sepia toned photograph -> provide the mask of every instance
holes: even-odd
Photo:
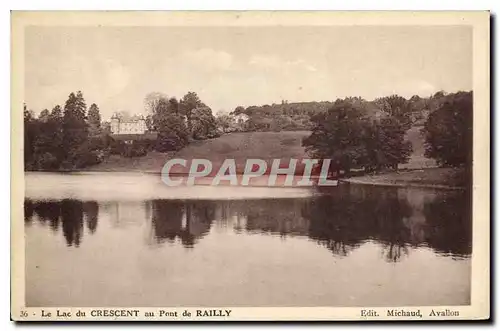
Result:
[[[477,319],[489,317],[489,12],[397,13],[289,13],[253,12],[143,13],[13,12],[13,163],[19,166],[13,176],[13,285],[13,316],[20,320],[181,319],[251,320],[274,319]]]

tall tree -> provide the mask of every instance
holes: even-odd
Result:
[[[38,129],[37,120],[35,119],[34,112],[28,109],[26,104],[23,104],[24,124],[24,162],[25,170],[34,170],[34,145],[36,138]]]
[[[153,114],[156,110],[158,104],[161,99],[168,99],[168,98],[164,93],[158,92],[150,92],[152,93],[148,93],[144,99],[144,105],[145,109],[148,114]]]
[[[430,114],[424,126],[423,131],[425,135],[425,156],[436,159],[439,164],[445,166],[465,166],[470,168],[472,164],[472,131],[473,109],[473,96],[472,92],[457,92],[459,93],[447,95],[446,100],[442,105]]]
[[[193,109],[191,117],[192,126],[192,130],[191,134],[194,139],[203,140],[201,139],[213,138],[218,136],[216,120],[212,113],[211,109],[207,107],[198,107]]]
[[[48,109],[43,109],[38,118],[41,122],[46,122],[50,119],[49,118],[50,113]]]
[[[86,105],[82,94],[79,90],[75,96],[74,92],[70,94],[64,106],[63,125],[63,148],[64,156],[67,162],[67,166],[77,166],[81,163],[80,159],[83,153],[85,153],[84,146],[88,138],[88,126],[86,122]]]
[[[351,168],[363,166],[367,155],[366,147],[363,141],[364,132],[366,124],[365,114],[363,109],[354,107],[351,102],[344,100],[337,100],[332,107],[326,112],[313,116],[312,120],[315,125],[310,136],[303,139],[302,144],[313,157],[318,158],[332,159],[339,167],[348,173]]]
[[[192,118],[193,110],[199,107],[205,107],[205,104],[203,104],[198,96],[195,92],[189,92],[181,99],[180,104],[180,110],[183,115],[186,116],[188,132],[192,133]]]
[[[376,170],[387,168],[395,170],[400,163],[407,163],[412,151],[412,146],[410,142],[405,139],[405,130],[402,124],[396,118],[388,116],[374,121],[366,128],[365,135],[365,141],[367,154],[367,158],[365,168],[367,171]]]
[[[90,135],[94,135],[93,136],[97,135],[101,133],[101,118],[100,111],[98,107],[94,102],[89,108],[88,115],[88,119],[89,129]]]
[[[63,112],[60,106],[56,105],[51,111],[48,123],[49,129],[52,133],[52,153],[56,158],[59,166],[62,161],[64,156],[63,151]]]
[[[155,104],[155,108],[153,111],[153,115],[151,118],[153,127],[158,133],[158,137],[156,149],[161,152],[166,152],[166,151],[179,149],[185,146],[188,141],[188,132],[183,117],[176,112],[172,111],[171,104],[167,98],[160,98]]]
[[[337,100],[327,112],[320,113],[312,117],[313,127],[312,134],[303,140],[303,146],[316,158],[325,158],[333,160],[333,164],[348,173],[351,168],[364,168],[367,172],[386,168],[396,169],[399,163],[404,163],[408,161],[411,150],[411,144],[405,140],[405,129],[403,124],[394,116],[386,114],[381,118],[377,119],[370,115],[367,103],[359,98],[349,98],[342,100]]]

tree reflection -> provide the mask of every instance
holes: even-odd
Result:
[[[58,231],[60,222],[62,225],[62,232],[68,246],[80,247],[83,234],[84,214],[86,221],[89,232],[94,233],[97,227],[99,205],[94,201],[83,202],[78,200],[66,199],[58,201],[34,201],[29,199],[25,199],[25,222],[31,222],[35,217],[41,224],[48,225],[54,231]]]
[[[24,204],[24,219],[26,224],[30,225],[32,222],[33,221],[34,207],[33,201],[29,199],[25,199]]]
[[[277,199],[219,202],[217,208],[221,209],[217,216],[225,219],[220,221],[226,228],[230,219],[238,219],[235,229],[240,229],[241,219],[245,221],[244,229],[248,232],[272,233],[281,236],[307,236],[339,256],[346,256],[353,250],[368,241],[373,241],[382,246],[382,255],[387,262],[396,262],[409,253],[409,247],[429,246],[439,252],[445,252],[457,255],[469,255],[471,246],[470,215],[466,210],[468,199],[460,194],[440,192],[358,186],[340,186],[324,194],[308,199]]]
[[[470,195],[462,192],[441,192],[394,188],[384,188],[350,185],[342,185],[310,198],[207,201],[197,200],[153,200],[133,205],[132,211],[144,205],[145,213],[135,213],[133,219],[151,219],[153,237],[157,243],[179,241],[183,246],[192,248],[210,231],[213,221],[217,222],[216,228],[223,232],[232,227],[236,233],[264,233],[277,235],[281,237],[294,236],[306,237],[331,251],[334,255],[345,256],[369,240],[382,246],[381,254],[386,261],[397,262],[410,252],[409,247],[427,246],[442,254],[457,256],[467,256],[471,254],[472,229]],[[68,245],[78,247],[82,241],[84,222],[90,233],[96,232],[99,218],[99,204],[94,201],[63,200],[59,201],[34,201],[26,198],[24,205],[25,223],[30,224],[35,220],[56,231],[61,228]],[[110,220],[115,215],[117,208],[104,208],[104,213],[110,213]]]
[[[99,209],[99,205],[94,201],[88,201],[83,203],[83,210],[85,215],[86,223],[88,228],[91,233],[95,233],[95,232],[97,228]]]
[[[62,230],[68,246],[73,246],[79,247],[81,240],[83,229],[83,203],[78,200],[74,200],[66,199],[61,201],[61,208]]]
[[[428,221],[425,233],[425,241],[438,252],[460,256],[466,256],[472,254],[472,206],[470,193],[462,192],[454,192],[439,197],[432,201],[427,202],[424,207],[424,213]]]
[[[178,238],[185,247],[191,248],[204,236],[209,232],[215,213],[215,204],[210,201],[197,201],[193,202],[189,201],[169,200],[153,200],[151,204],[152,210],[152,223],[155,237],[158,243],[166,241],[173,242]]]

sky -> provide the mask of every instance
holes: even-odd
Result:
[[[359,96],[369,100],[391,94],[428,96],[440,90],[448,92],[472,89],[472,29],[464,26],[354,26],[277,27],[32,27],[25,28],[25,101],[28,107],[38,113],[45,108],[51,110],[57,103],[62,106],[70,93],[81,90],[89,107],[92,102],[99,106],[103,119],[107,119],[115,112],[145,113],[143,100],[149,92],[160,92],[179,99],[189,91],[193,91],[214,111],[233,111],[235,107],[299,101],[332,101],[340,97]]]

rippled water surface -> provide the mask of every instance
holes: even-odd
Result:
[[[469,197],[465,192],[359,186],[341,186],[320,191],[307,188],[188,187],[170,188],[162,184],[158,175],[89,173],[70,174],[27,173],[25,208],[26,258],[26,302],[28,306],[332,306],[449,305],[470,304],[470,287],[471,223]]]

